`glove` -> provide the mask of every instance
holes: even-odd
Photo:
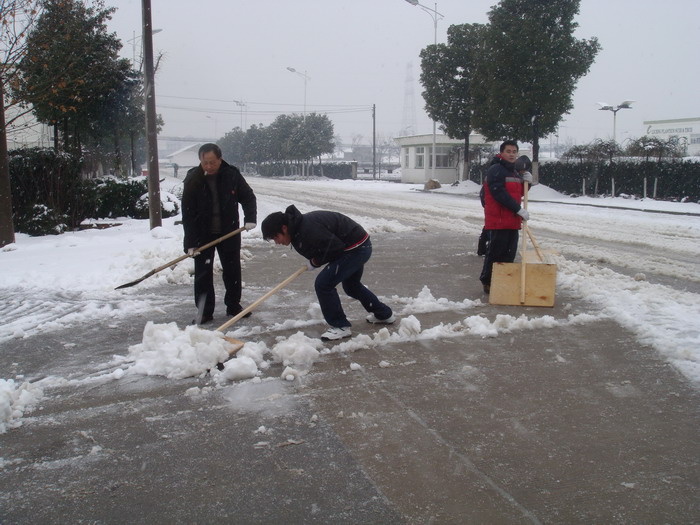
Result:
[[[533,183],[533,178],[532,174],[528,171],[526,171],[522,173],[523,180],[526,181],[531,184]]]
[[[517,215],[521,216],[523,220],[528,221],[529,219],[529,215],[528,211],[524,208],[521,208],[517,213]]]
[[[318,269],[318,267],[313,265],[310,259],[307,262],[307,270],[309,271],[313,271]]]
[[[256,227],[256,223],[250,222],[248,222],[244,224],[244,227],[246,231],[249,231],[255,228]]]
[[[189,248],[187,251],[187,255],[191,257],[195,255],[196,251],[196,248]]]

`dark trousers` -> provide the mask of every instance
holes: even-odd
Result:
[[[490,285],[491,281],[493,263],[500,262],[512,263],[517,253],[517,248],[519,236],[519,230],[511,229],[506,230],[489,230],[489,240],[485,256],[483,268],[480,277],[480,281],[484,284]]]
[[[315,281],[315,289],[324,318],[330,326],[339,328],[351,326],[343,310],[336,288],[341,282],[343,289],[347,295],[359,301],[367,312],[374,313],[378,319],[386,319],[392,315],[392,309],[383,303],[365,286],[361,282],[365,263],[369,260],[372,252],[372,246],[369,239],[360,246],[347,252],[338,259],[330,263],[320,271]]]
[[[224,247],[220,244],[202,252],[194,258],[195,266],[194,299],[199,313],[205,317],[213,316],[215,305],[215,295],[213,277],[214,250],[217,250],[223,271],[223,279],[225,290],[224,302],[228,313],[236,313],[240,310],[241,290],[241,270],[240,255],[241,241],[239,234],[224,242]],[[212,237],[207,243],[213,240],[218,237]]]
[[[488,246],[489,235],[490,231],[483,229],[478,240],[477,253],[478,256],[483,256],[486,254]]]

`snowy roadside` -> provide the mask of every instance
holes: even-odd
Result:
[[[697,261],[700,250],[700,219],[689,217],[568,206],[564,212],[555,204],[539,202],[532,207],[540,222],[532,221],[541,230],[562,232],[570,238],[564,257],[559,258],[558,288],[587,301],[597,316],[577,314],[564,321],[546,316],[501,316],[489,321],[478,298],[456,303],[433,295],[427,286],[415,297],[394,297],[403,320],[395,327],[357,336],[337,346],[334,351],[348,352],[385,343],[458,337],[466,333],[487,337],[522,329],[588,322],[598,316],[610,317],[633,332],[642,344],[650,344],[696,385],[700,386],[700,339],[697,321],[700,316],[699,294],[648,282],[642,268],[681,279],[698,274],[697,263],[687,263],[681,271],[671,263],[656,263],[661,268],[650,268],[643,256],[629,262],[635,276],[625,276],[601,265],[575,259],[577,252],[596,257],[596,243],[611,242],[620,245],[612,254],[609,249],[599,252],[600,257],[624,259],[631,242],[646,246],[651,258],[655,251],[673,252]],[[147,221],[124,220],[120,226],[38,238],[18,235],[17,242],[0,250],[0,290],[6,291],[0,310],[5,321],[0,329],[0,342],[34,337],[40,334],[86,322],[100,322],[146,312],[154,307],[154,300],[143,301],[132,289],[114,291],[116,287],[182,255],[181,228],[172,217],[159,228],[148,232]],[[360,221],[371,233],[442,229],[478,232],[481,209],[477,199],[446,200],[440,196],[417,191],[412,185],[367,181],[275,181],[253,178],[251,182],[259,198],[259,220],[293,202],[303,211],[316,208],[339,208]],[[86,382],[117,380],[129,374],[156,374],[174,378],[202,374],[224,356],[226,349],[219,335],[193,328],[182,331],[173,325],[146,325],[142,342],[107,364],[105,373],[84,378]],[[316,340],[298,332],[269,347],[262,343],[249,342],[224,371],[212,375],[217,383],[247,379],[258,380],[272,362],[286,365],[282,379],[293,379],[307,372],[325,351]],[[41,400],[47,388],[63,385],[66,380],[55,376],[32,383],[18,377],[0,380],[0,432],[19,425],[24,414]],[[170,284],[188,285],[191,281],[192,261],[186,261],[139,284],[139,290]],[[465,317],[459,322],[424,328],[413,314],[432,311],[462,312],[479,307],[482,311]],[[279,326],[294,328],[322,322],[319,311],[313,304],[301,317],[284,320]],[[245,234],[244,246],[264,246],[258,229]],[[664,203],[670,209],[687,210],[699,205]],[[231,332],[235,338],[252,333],[248,328]],[[175,179],[167,179],[168,190],[181,182]],[[167,308],[167,299],[156,306]]]

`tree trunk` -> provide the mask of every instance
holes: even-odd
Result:
[[[7,139],[4,108],[4,86],[0,78],[0,247],[10,244],[15,243],[15,237],[12,219],[12,199],[9,166],[9,157],[7,145]]]
[[[532,166],[533,183],[539,183],[539,130],[538,121],[536,117],[533,120],[533,143],[532,141],[533,148],[532,155],[533,153]]]
[[[470,143],[470,132],[466,132],[464,139],[464,156],[463,171],[461,179],[463,181],[469,180],[470,168],[470,157],[469,153]]]
[[[115,130],[113,140],[114,138],[115,154],[115,164],[114,169],[116,174],[121,177],[123,175],[122,170],[122,163],[120,143],[118,134]]]
[[[133,130],[129,132],[130,142],[130,152],[131,176],[136,176],[138,168],[136,164],[135,149],[134,131]]]

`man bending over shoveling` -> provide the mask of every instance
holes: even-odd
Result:
[[[344,313],[336,287],[341,283],[347,295],[358,300],[369,314],[366,319],[370,323],[391,324],[396,320],[391,308],[379,300],[376,295],[361,283],[365,263],[370,259],[372,248],[369,236],[362,226],[341,213],[320,210],[302,214],[291,204],[284,212],[276,212],[267,216],[262,223],[262,232],[264,240],[274,240],[275,244],[287,246],[291,245],[299,254],[308,259],[308,270],[315,270],[325,265],[316,277],[315,288],[323,316],[330,327],[320,338],[325,341],[343,339],[351,336],[351,324]]]

